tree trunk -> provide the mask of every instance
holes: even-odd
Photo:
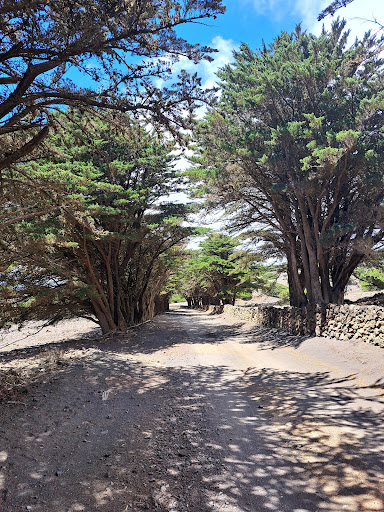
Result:
[[[290,298],[290,305],[296,307],[304,307],[307,303],[307,299],[305,295],[303,287],[300,281],[299,271],[298,260],[296,253],[296,246],[293,234],[290,238],[290,243],[286,249],[288,279]]]
[[[340,305],[344,303],[344,301],[345,287],[337,287],[333,289],[331,295],[331,303]]]
[[[300,242],[307,257],[309,275],[306,278],[306,286],[309,303],[316,304],[320,304],[324,303],[324,299],[322,291],[316,247],[316,241],[314,232],[309,220],[311,216],[305,204],[303,197],[299,195],[298,198],[300,209],[300,218],[297,219],[298,223],[301,221],[301,225],[299,231]]]
[[[340,304],[344,304],[344,295],[346,287],[354,271],[364,258],[364,255],[356,253],[349,256],[349,261],[345,261],[341,268],[335,276],[334,274],[334,281],[333,285],[331,298],[333,303]]]
[[[96,317],[102,330],[103,335],[109,332],[117,330],[117,326],[112,320],[111,315],[105,312],[100,306],[98,299],[91,299],[91,303]]]

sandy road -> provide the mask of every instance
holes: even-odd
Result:
[[[156,511],[299,512],[371,512],[384,510],[384,396],[381,380],[384,375],[384,350],[373,346],[356,342],[287,336],[231,319],[180,309],[158,317],[140,328],[133,339],[121,339],[102,344],[89,341],[82,347],[67,345],[68,353],[83,365],[70,367],[38,384],[23,399],[25,405],[4,405],[0,427],[0,509],[6,511],[59,512],[152,510]]]

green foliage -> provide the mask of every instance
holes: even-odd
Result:
[[[252,298],[252,290],[244,289],[246,290],[240,290],[237,295],[236,299],[248,300]]]
[[[178,293],[173,293],[175,294],[172,294],[169,300],[170,303],[174,303],[185,302],[185,298],[182,294]]]
[[[127,325],[139,322],[153,314],[156,296],[163,290],[167,279],[169,262],[174,258],[179,246],[192,230],[180,226],[187,209],[183,205],[159,204],[158,198],[177,188],[177,179],[173,167],[172,144],[154,137],[128,115],[111,116],[108,122],[99,118],[97,110],[92,116],[76,111],[69,116],[59,115],[56,122],[63,128],[49,139],[50,156],[12,170],[12,191],[18,191],[11,205],[16,210],[38,202],[48,210],[44,215],[12,224],[4,233],[0,256],[3,270],[0,281],[8,285],[1,298],[3,307],[2,322],[41,318],[51,320],[80,315],[94,315],[105,332],[117,329],[123,330]]]
[[[286,271],[285,265],[267,265],[263,262],[256,262],[251,268],[252,276],[254,287],[263,292],[265,295],[279,298],[279,304],[285,304],[289,303],[289,290],[288,286],[278,283],[277,280],[281,274],[281,273]]]
[[[281,283],[273,283],[273,284],[269,290],[269,294],[274,297],[278,297],[279,299],[278,303],[281,304],[288,304],[289,302],[289,290],[288,286],[280,284]]]
[[[238,240],[219,233],[211,233],[201,244],[201,249],[197,251],[191,251],[186,254],[174,279],[174,288],[186,298],[193,302],[194,307],[209,304],[233,304],[238,294],[247,294],[253,287],[251,276],[250,267],[253,258],[250,253],[236,249],[239,244]]]
[[[358,276],[363,291],[380,291],[384,290],[384,268],[373,268],[367,270],[363,269],[359,269],[356,273]]]
[[[190,175],[199,190],[209,198],[209,205],[227,209],[233,230],[248,231],[250,237],[273,245],[278,254],[284,253],[287,261],[292,305],[303,306],[309,303],[342,302],[345,287],[353,271],[383,238],[382,222],[384,198],[382,162],[384,158],[383,120],[384,94],[383,60],[380,53],[384,40],[368,33],[350,47],[346,46],[348,32],[344,31],[345,23],[336,21],[329,32],[323,31],[319,37],[303,32],[299,26],[290,34],[283,32],[269,45],[253,52],[245,43],[234,55],[235,61],[219,71],[222,89],[219,105],[208,112],[197,133],[197,155],[193,160]]]

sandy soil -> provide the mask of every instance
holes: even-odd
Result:
[[[34,378],[3,397],[0,425],[0,507],[1,511],[64,512],[184,511],[271,512],[369,512],[384,510],[384,404],[382,378],[384,374],[384,350],[374,346],[357,342],[289,336],[221,315],[212,316],[179,308],[121,336],[105,339],[79,322],[79,336],[73,341],[57,342],[64,331],[45,333],[45,346],[36,340],[31,348],[26,347],[0,354],[1,364],[17,364],[19,369],[32,360],[36,363]]]
[[[20,349],[27,347],[35,347],[51,343],[60,342],[77,338],[86,338],[100,336],[101,332],[100,328],[92,321],[78,318],[80,319],[66,320],[61,322],[56,326],[43,327],[44,323],[34,322],[28,322],[21,330],[15,326],[8,330],[0,330],[0,352],[7,352]]]

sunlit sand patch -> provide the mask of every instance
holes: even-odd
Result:
[[[338,492],[339,486],[338,481],[334,480],[332,481],[328,481],[323,485],[322,490],[327,494],[335,494]]]
[[[364,496],[364,495],[359,498],[362,500],[362,504],[363,510],[368,512],[372,511],[376,511],[380,512],[384,510],[384,503],[383,499],[373,498],[369,496]]]

